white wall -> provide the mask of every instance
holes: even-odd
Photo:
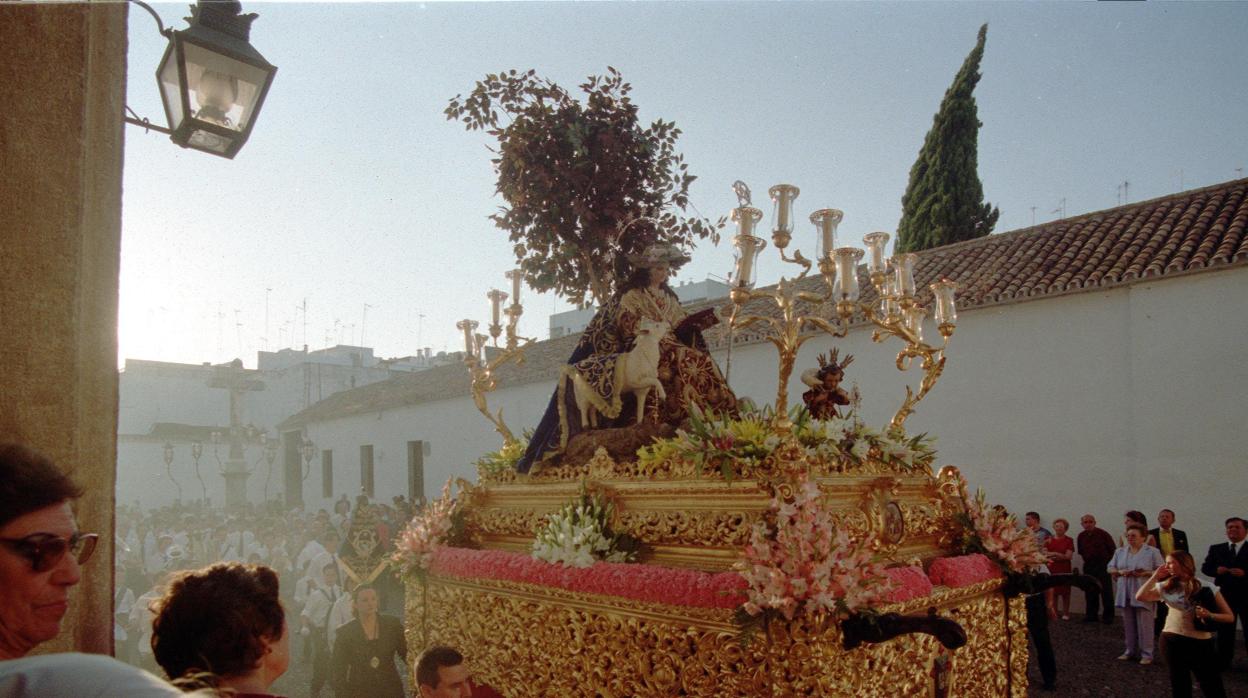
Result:
[[[305,432],[316,445],[317,454],[312,462],[310,475],[303,485],[305,509],[330,508],[333,500],[345,493],[352,498],[361,491],[360,445],[372,444],[374,449],[374,491],[377,499],[389,501],[392,496],[408,492],[407,442],[419,440],[430,443],[430,454],[424,458],[425,497],[436,497],[449,477],[462,477],[475,480],[475,462],[480,456],[501,446],[503,440],[475,407],[470,398],[440,401],[306,425]],[[526,427],[534,427],[544,413],[554,382],[531,384],[489,394],[488,400],[491,411],[503,408],[504,421],[518,437]],[[322,498],[322,451],[326,449],[333,449],[333,497]]]
[[[157,422],[229,429],[229,391],[208,386],[214,369],[198,365],[127,360],[126,369],[119,376],[117,491],[119,501],[131,504],[137,499],[145,509],[174,503],[178,490],[170,479],[163,460],[164,439],[147,436]],[[275,437],[276,425],[306,407],[337,392],[383,380],[394,374],[384,367],[353,366],[308,362],[248,374],[264,383],[265,389],[244,394],[242,424],[251,424]],[[184,502],[201,498],[203,490],[194,475],[190,441],[173,440],[175,459],[171,469],[182,487]],[[205,438],[200,473],[213,504],[224,503],[224,483],[210,445]],[[256,469],[248,481],[248,501],[259,503],[265,500],[265,481],[269,470],[259,446],[251,445],[246,460]],[[282,456],[279,452],[269,483],[268,499],[283,491]],[[333,356],[313,354],[315,360],[336,360]],[[218,450],[224,461],[228,446],[223,443]]]
[[[1174,509],[1200,560],[1207,546],[1220,540],[1224,517],[1246,514],[1243,437],[1248,431],[1248,363],[1240,357],[1248,336],[1248,269],[1195,274],[1120,288],[962,312],[941,380],[906,423],[909,433],[928,432],[937,436],[938,464],[956,464],[971,482],[1014,511],[1039,510],[1046,524],[1059,515],[1076,522],[1084,512],[1094,513],[1105,529],[1118,534],[1123,510],[1140,508],[1153,522],[1160,507]],[[308,429],[319,448],[335,448],[335,495],[359,489],[358,445],[375,443],[378,496],[406,492],[406,440],[431,441],[432,455],[426,459],[426,496],[435,496],[448,476],[474,477],[473,460],[502,442],[467,397],[310,425]],[[860,328],[841,341],[817,336],[804,346],[791,381],[790,405],[801,400],[800,372],[833,345],[857,357],[847,370],[847,383],[857,383],[864,397],[863,414],[869,423],[884,427],[904,397],[904,380],[917,387],[918,367],[903,375],[893,365],[899,342],[871,343],[870,332]],[[769,343],[733,349],[731,379],[734,389],[762,405],[775,401],[776,351]],[[488,397],[492,408],[503,406],[507,423],[516,434],[538,422],[554,386],[553,381],[497,391]],[[317,462],[303,494],[310,506],[321,495]],[[724,368],[727,353],[718,351],[715,357]]]

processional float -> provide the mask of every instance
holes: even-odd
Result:
[[[972,495],[953,465],[934,471],[935,454],[925,436],[907,436],[904,422],[941,376],[948,342],[956,327],[955,282],[939,279],[920,292],[914,254],[885,255],[888,233],[868,233],[864,250],[835,245],[842,211],[822,208],[809,216],[816,229],[816,259],[789,252],[798,187],[774,185],[773,245],[784,261],[802,267],[798,275],[763,290],[754,286],[757,257],[766,244],[754,233],[763,216],[739,182],[728,347],[734,333],[753,330],[779,349],[778,389],[774,406],[722,416],[693,409],[674,435],[624,455],[600,448],[581,462],[549,462],[525,475],[510,468],[525,446],[485,403],[500,365],[522,361],[528,341],[516,336],[521,275],[514,270],[505,346],[497,348],[504,292],[490,291],[494,354],[473,320],[460,321],[474,402],[505,440],[502,449],[482,459],[476,484],[461,480],[419,512],[398,540],[393,562],[406,581],[409,647],[448,644],[462,649],[476,678],[508,696],[1025,696],[1028,639],[1021,593],[1051,582],[1033,573],[1043,559],[1034,539],[1012,516]],[[922,375],[887,425],[874,429],[857,416],[856,400],[839,399],[844,411],[789,409],[788,386],[802,343],[843,337],[858,323],[872,329],[874,341],[900,340],[895,366],[904,372],[917,363]],[[930,309],[940,341],[924,341],[924,323]],[[807,405],[820,398],[818,382],[808,380]],[[861,271],[875,299],[863,300]]]

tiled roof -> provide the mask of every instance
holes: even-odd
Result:
[[[916,286],[931,300],[927,285],[945,277],[958,283],[957,303],[961,310],[1078,292],[1104,289],[1168,276],[1248,264],[1248,178],[1230,182],[920,252],[915,272]],[[304,423],[467,395],[470,381],[464,366],[452,365],[406,375],[339,393],[310,407],[283,423],[282,428],[295,428]],[[577,342],[576,335],[532,344],[527,353],[524,367],[506,366],[497,372],[500,388],[553,379]],[[776,315],[775,303],[767,299],[757,299],[742,309],[745,314]],[[706,333],[712,347],[726,345],[725,322]],[[859,271],[863,302],[873,302],[876,298],[863,267]],[[816,274],[797,282],[802,290],[821,291],[823,282]],[[737,332],[734,345],[762,341],[760,331]],[[692,307],[727,304],[723,299]]]

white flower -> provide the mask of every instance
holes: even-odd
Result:
[[[869,452],[870,444],[868,439],[860,437],[856,439],[850,452],[853,457],[858,460],[865,460]]]

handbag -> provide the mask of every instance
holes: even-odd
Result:
[[[1214,592],[1209,586],[1202,586],[1193,599],[1195,605],[1204,609],[1211,613],[1219,613]],[[1217,631],[1221,623],[1210,618],[1201,619],[1197,614],[1194,618],[1194,626],[1197,630],[1209,632]]]

